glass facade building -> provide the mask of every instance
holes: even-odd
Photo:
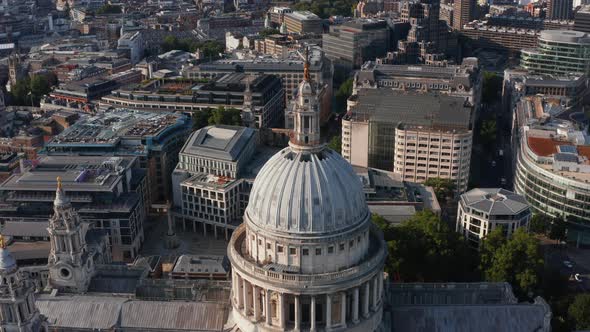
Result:
[[[584,74],[588,74],[590,69],[590,37],[585,33],[577,31],[557,30],[548,30],[541,32],[538,41],[538,47],[534,49],[523,49],[521,53],[521,66],[533,73],[553,75],[565,75],[575,73]]]

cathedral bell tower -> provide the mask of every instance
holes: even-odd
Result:
[[[293,131],[290,136],[290,145],[292,149],[299,151],[312,151],[321,150],[324,145],[320,144],[320,119],[319,104],[316,91],[309,72],[309,49],[306,49],[304,67],[304,79],[299,85],[296,100],[294,101],[293,114],[293,120],[294,124]]]
[[[6,247],[4,238],[0,234],[0,329],[5,332],[28,332],[47,331],[46,322],[36,306],[34,297],[35,285],[26,275],[21,273],[17,266],[16,261]]]
[[[83,292],[87,291],[90,281],[95,271],[95,266],[88,253],[85,237],[87,229],[81,222],[77,213],[72,207],[70,201],[66,196],[62,187],[61,178],[58,177],[56,195],[54,202],[54,215],[50,218],[48,230],[50,237],[51,247],[48,264],[50,274],[49,279],[49,283],[51,287],[67,292]]]

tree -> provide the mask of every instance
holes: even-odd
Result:
[[[221,106],[216,109],[212,111],[211,115],[208,120],[208,125],[235,125],[237,126],[242,125],[241,112],[240,110],[233,108],[226,108]]]
[[[374,215],[372,220],[383,231],[389,253],[386,265],[386,271],[397,278],[406,281],[423,281],[430,282],[453,281],[463,281],[472,280],[477,269],[475,252],[469,249],[460,235],[452,230],[436,215],[429,211],[421,211],[399,226],[394,226],[382,218]]]
[[[571,319],[575,322],[575,326],[577,330],[583,330],[590,329],[590,294],[586,293],[587,294],[578,294],[574,299],[573,303],[569,306],[568,310],[568,314]]]
[[[119,6],[107,4],[105,4],[96,11],[97,14],[118,14],[122,13],[122,8]]]
[[[498,100],[498,92],[502,90],[502,77],[498,76],[493,72],[484,72],[483,76],[482,89],[482,102],[489,104],[497,100]]]
[[[549,218],[545,215],[543,214],[537,213],[532,216],[532,217],[530,221],[530,228],[529,226],[530,231],[536,234],[546,234],[549,228],[550,222]]]
[[[481,262],[485,279],[494,282],[509,282],[514,288],[515,292],[518,296],[529,297],[539,286],[544,263],[539,249],[538,240],[521,228],[513,233],[510,239],[500,246],[492,253],[491,262],[487,258]],[[503,232],[496,229],[492,232],[501,233]],[[497,239],[497,234],[494,234],[493,238]],[[493,248],[494,246],[489,243],[487,245]],[[484,240],[484,248],[486,245],[486,240]]]
[[[278,29],[274,28],[266,28],[259,32],[259,36],[264,38],[265,37],[270,36],[268,35],[280,34],[280,32]]]
[[[483,121],[481,125],[479,134],[482,144],[489,149],[493,148],[496,140],[497,126],[495,119],[489,119]]]
[[[335,95],[335,108],[334,108],[337,113],[342,113],[346,112],[347,102],[348,98],[351,96],[352,92],[353,78],[349,78],[341,84]]]
[[[339,153],[341,153],[341,136],[335,136],[333,137],[332,137],[328,145],[329,148]]]
[[[432,187],[438,200],[442,204],[444,204],[451,200],[454,195],[455,186],[454,182],[450,179],[445,179],[437,177],[434,178],[430,178],[425,181],[423,185]]]
[[[566,236],[566,232],[567,228],[565,221],[559,218],[555,218],[551,223],[549,227],[549,230],[548,237],[559,242],[564,240]]]
[[[50,76],[47,76],[43,74],[33,75],[32,78],[27,77],[21,80],[18,80],[11,88],[11,96],[12,104],[22,106],[40,105],[38,104],[42,96],[48,94],[51,90]]]
[[[197,111],[192,114],[193,128],[195,130],[197,130],[209,125],[209,118],[210,118],[212,114],[212,110],[210,109],[206,109],[198,111]]]

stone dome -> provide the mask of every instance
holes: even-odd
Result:
[[[247,221],[271,233],[293,233],[301,235],[315,235],[345,231],[351,229],[368,220],[369,212],[360,180],[349,163],[333,150],[324,148],[317,152],[299,151],[289,147],[282,150],[271,158],[258,173],[251,192],[248,206],[246,210]]]

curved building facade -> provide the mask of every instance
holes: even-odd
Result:
[[[520,141],[519,149],[516,156],[516,166],[514,182],[514,188],[517,193],[524,195],[534,210],[555,217],[562,217],[569,221],[572,227],[568,227],[568,239],[578,245],[590,245],[590,166],[587,161],[590,154],[590,147],[574,144],[560,138],[558,131],[535,130],[525,130]]]
[[[588,74],[590,71],[590,36],[584,32],[565,30],[545,30],[539,35],[537,48],[533,49],[523,49],[521,52],[521,63],[522,67],[534,73],[556,75],[565,75],[573,73]]]
[[[319,130],[320,116],[317,95],[306,64],[304,79],[300,85],[293,109],[294,127],[289,146],[273,156],[260,171],[254,183],[242,225],[233,233],[228,249],[228,255],[232,265],[232,319],[242,331],[280,331],[285,330],[308,331],[327,330],[350,331],[373,331],[381,329],[383,298],[383,268],[386,255],[386,248],[381,233],[372,224],[360,181],[349,164],[338,154],[321,144]]]

